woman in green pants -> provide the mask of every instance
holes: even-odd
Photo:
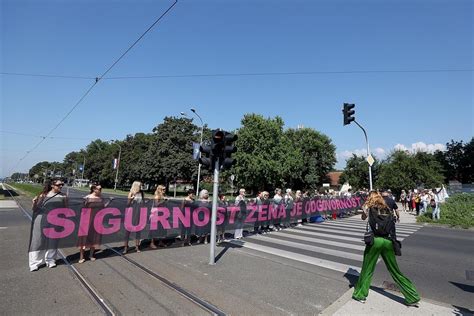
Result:
[[[370,228],[374,233],[374,241],[372,245],[367,245],[365,249],[362,270],[353,293],[352,298],[365,304],[374,271],[379,255],[381,255],[392,277],[399,287],[405,298],[406,304],[410,306],[414,306],[418,307],[417,303],[421,300],[415,287],[411,281],[402,274],[398,266],[395,256],[392,239],[395,239],[395,223],[389,225],[388,234],[382,227],[378,221],[385,218],[387,223],[389,218],[393,219],[392,211],[389,209],[380,193],[372,191],[369,196],[365,204],[366,210],[369,210],[367,214],[365,210],[361,217],[364,221],[368,215]]]

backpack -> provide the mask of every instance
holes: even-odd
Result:
[[[375,216],[369,215],[369,222],[370,226],[376,237],[389,237],[393,232],[395,227],[395,223],[392,211],[388,214],[380,214]]]

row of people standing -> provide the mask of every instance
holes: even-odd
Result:
[[[407,192],[403,189],[400,196],[400,201],[402,205],[403,211],[408,212],[415,212],[416,216],[422,215],[428,211],[428,207],[432,209],[432,220],[440,220],[440,205],[443,199],[440,195],[442,189],[436,190],[438,189],[427,190],[429,189],[420,190],[414,189]]]
[[[291,220],[290,213],[295,203],[305,199],[309,199],[308,191],[302,192],[298,189],[294,195],[291,189],[287,189],[283,196],[281,189],[277,188],[272,200],[268,191],[259,192],[256,199],[247,199],[246,190],[242,188],[233,204],[240,207],[235,225],[234,238],[241,239],[244,234],[244,225],[243,220],[247,211],[247,204],[251,203],[262,204],[273,204],[274,208],[285,205],[286,217],[281,221],[254,224],[253,233],[265,233],[293,226],[299,226],[307,222],[307,219]],[[133,223],[140,222],[140,209],[144,206],[154,208],[158,207],[167,200],[165,186],[158,185],[151,200],[152,204],[145,198],[141,182],[134,181],[127,197],[127,209],[131,209]],[[42,193],[33,200],[33,209],[37,210],[49,203],[59,200],[62,208],[67,206],[67,197],[60,192],[64,183],[59,179],[46,184]],[[89,258],[92,262],[96,260],[95,254],[101,243],[100,236],[91,225],[86,236],[79,238],[77,244],[79,251],[79,263],[85,262],[87,250],[89,249]],[[90,213],[91,218],[100,210],[105,208],[112,202],[113,198],[103,198],[101,184],[93,184],[88,195],[83,198],[83,207],[91,209]],[[165,229],[158,229],[143,236],[138,231],[134,236],[135,251],[140,252],[144,245],[143,240],[150,240],[149,248],[167,247],[165,240],[175,236],[169,235]],[[192,240],[206,244],[210,238],[209,233],[210,227],[181,228],[181,232],[177,237],[181,242],[182,246],[191,245]],[[30,269],[35,272],[40,264],[45,263],[49,266],[54,267],[57,256],[57,247],[50,247],[48,251],[30,253]],[[187,196],[182,203],[182,208],[188,205],[202,203],[208,205],[209,201],[209,193],[206,189],[201,191],[196,201],[195,190],[189,190]],[[44,214],[36,211],[32,234],[32,242],[41,241],[41,219]],[[123,249],[123,254],[128,254],[129,248],[130,232],[125,231]],[[218,227],[218,242],[224,240],[226,229],[226,222]],[[224,193],[219,195],[219,206],[228,206],[229,204]],[[32,249],[40,249],[34,243]]]

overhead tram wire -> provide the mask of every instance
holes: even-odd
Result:
[[[254,76],[278,76],[309,75],[332,74],[360,74],[383,73],[425,73],[448,72],[473,72],[474,69],[434,69],[430,70],[360,70],[338,71],[311,71],[289,72],[273,72],[239,73],[227,73],[205,74],[194,74],[172,75],[161,75],[139,76],[129,76],[111,77],[105,79],[109,80],[138,79],[172,78],[182,78],[205,77],[231,77]]]
[[[367,74],[390,73],[443,73],[466,72],[473,72],[474,69],[419,69],[385,70],[352,70],[330,71],[306,71],[284,72],[266,72],[244,73],[226,73],[204,74],[193,74],[171,75],[152,75],[130,76],[121,76],[102,78],[90,77],[86,77],[67,75],[40,74],[26,73],[16,73],[0,72],[1,75],[11,75],[22,76],[41,77],[58,78],[77,79],[114,80],[137,79],[148,79],[171,78],[182,78],[205,77],[231,77],[254,76],[277,76],[310,75],[335,74]]]
[[[46,138],[46,136],[30,134],[17,132],[0,130],[0,133],[6,134],[10,134],[23,136],[39,138]],[[47,137],[47,138],[52,139],[56,139],[75,140],[90,140],[90,138],[82,138],[64,137],[58,137],[52,136],[54,137]]]
[[[95,80],[91,86],[87,90],[75,104],[57,124],[32,148],[28,151],[26,153],[22,158],[18,160],[17,164],[11,169],[9,173],[13,170],[17,168],[20,163],[32,152],[42,144],[69,116],[73,112],[77,106],[79,106],[86,97],[93,89],[102,78],[106,76],[108,72],[114,68],[117,64],[137,43],[158,23],[176,4],[179,0],[175,0],[173,4],[158,18],[151,25],[124,53],[117,59],[113,63],[101,76],[95,78]]]
[[[45,74],[24,73],[8,72],[7,72],[0,72],[1,75],[15,76],[32,77],[41,77],[52,78],[73,79],[78,79],[95,80],[95,77],[76,76],[68,75]]]

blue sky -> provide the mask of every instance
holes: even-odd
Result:
[[[92,84],[92,80],[1,75],[0,178],[16,171],[25,172],[39,161],[61,161],[68,152],[81,149],[93,139],[122,139],[128,134],[151,131],[166,116],[173,116],[194,106],[211,128],[236,129],[245,113],[258,113],[268,117],[281,116],[288,127],[304,126],[314,128],[330,137],[337,148],[338,168],[344,168],[345,157],[353,153],[363,153],[365,146],[363,134],[355,125],[343,126],[341,109],[344,102],[356,103],[356,119],[366,127],[373,152],[381,158],[395,148],[441,148],[450,139],[469,141],[473,134],[473,2],[469,0],[325,1],[280,1],[276,0],[202,1],[180,0],[174,9],[105,77],[171,75],[317,72],[313,74],[289,75],[174,77],[148,79],[103,79],[52,135],[18,164],[19,159],[58,123]],[[101,75],[173,1],[49,1],[1,0],[1,72],[47,74],[93,77]],[[437,72],[430,70],[471,70]]]

